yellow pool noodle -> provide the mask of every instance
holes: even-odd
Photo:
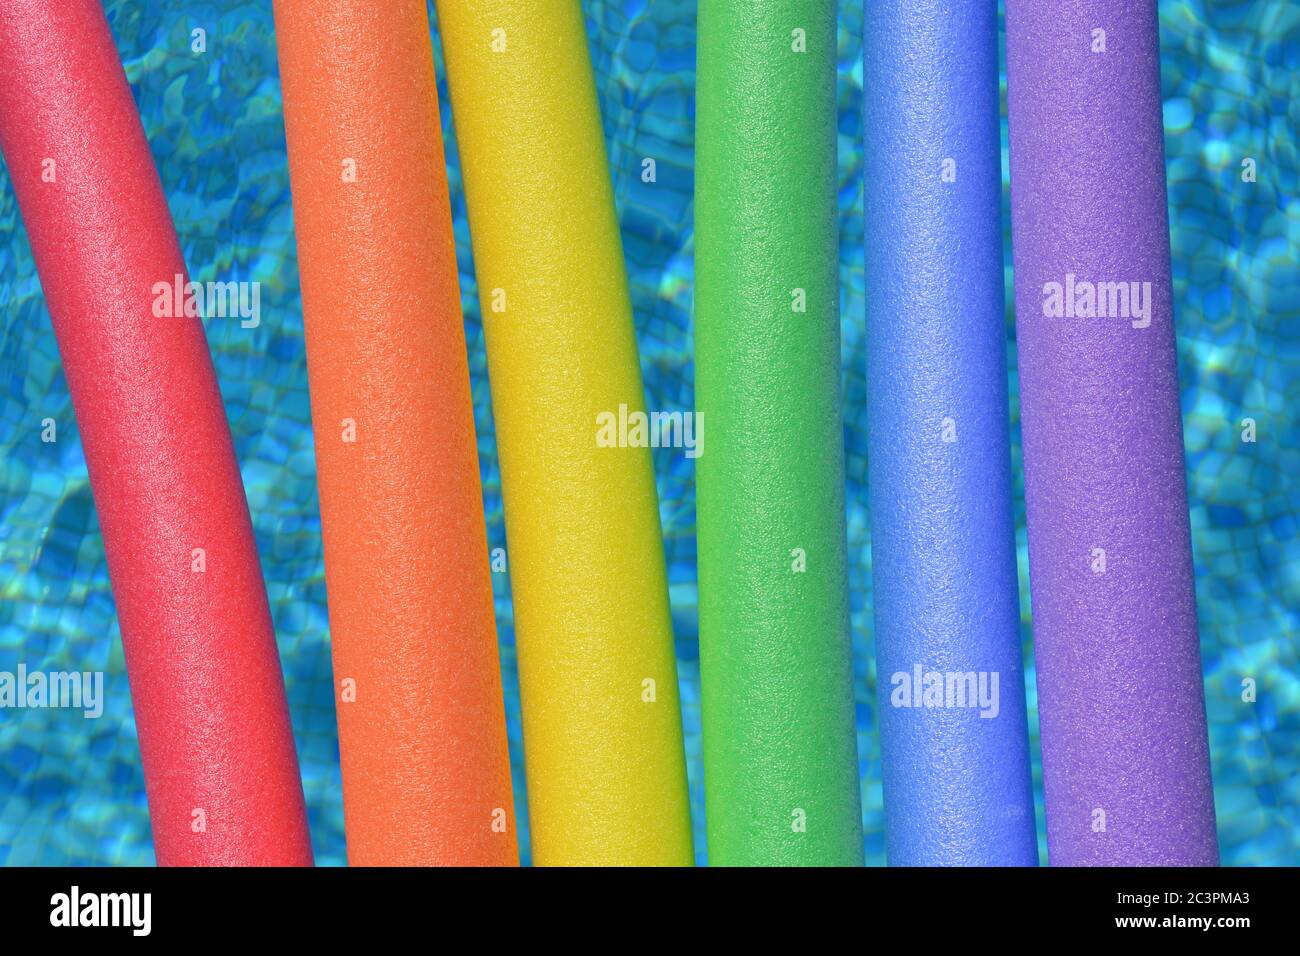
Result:
[[[581,10],[577,0],[439,0],[438,7],[486,336],[492,401],[501,469],[520,676],[528,803],[535,865],[691,865],[693,858],[676,669],[655,483],[649,449],[598,445],[598,415],[644,412],[643,390],[615,206]]]

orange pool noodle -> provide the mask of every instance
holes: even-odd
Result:
[[[424,0],[277,0],[274,4],[300,271],[323,533],[349,862],[355,865],[518,865],[518,855],[474,419],[428,20]]]

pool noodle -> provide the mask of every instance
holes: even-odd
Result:
[[[275,11],[302,288],[323,532],[349,862],[355,865],[518,865],[518,853],[474,419],[428,19],[423,0],[402,0],[380,7],[365,0],[276,0]]]
[[[871,549],[887,860],[890,865],[1036,865],[1037,857],[1020,633],[1010,465],[1002,248],[998,78],[998,18],[996,1],[884,0],[869,5],[864,29],[865,191]],[[927,673],[984,675],[990,706],[926,707],[914,679],[917,664]]]
[[[693,859],[675,660],[654,476],[648,447],[597,447],[597,415],[644,412],[644,399],[620,239],[581,7],[575,0],[438,2],[484,324],[503,492],[516,626],[533,862],[542,865],[590,864],[689,865]]]
[[[709,861],[713,865],[863,865],[863,851],[848,618],[837,270],[836,121],[836,18],[833,0],[789,0],[760,4],[743,0],[715,0],[698,11],[695,348],[697,408],[708,440],[697,462],[703,745]]]
[[[100,2],[75,0],[55,5],[35,0],[12,0],[0,12],[0,142],[25,222],[62,356],[83,443],[117,606],[143,765],[156,857],[162,865],[311,865],[312,855],[283,679],[243,487],[200,318],[155,316],[154,283],[184,282],[185,266],[155,167]],[[193,550],[204,548],[202,573]]]
[[[1173,318],[1156,9],[1154,1],[1078,3],[1006,0],[1014,260],[1028,530],[1049,858],[1057,865],[1215,865],[1218,860],[1197,627]],[[1150,282],[1147,317],[1059,318],[1050,284]]]

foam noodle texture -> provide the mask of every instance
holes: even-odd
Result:
[[[953,4],[936,0],[882,0],[869,5],[864,32],[865,169],[866,262],[872,575],[888,862],[892,865],[1036,865],[1037,851],[1030,773],[1012,512],[1002,250],[996,1]],[[945,681],[938,706],[926,706],[926,679]],[[946,697],[950,674],[974,694]]]
[[[349,862],[362,865],[517,865],[509,763],[473,411],[428,20],[424,0],[276,0],[275,9],[299,255],[322,518]]]
[[[656,491],[648,448],[598,446],[598,415],[643,412],[643,393],[612,188],[578,0],[453,0],[438,4],[486,333],[494,417],[500,458],[517,635],[533,860],[539,864],[690,864],[692,853],[680,713]]]
[[[1094,3],[1006,0],[1014,260],[1027,512],[1049,860],[1064,865],[1213,865],[1217,852],[1193,581],[1171,293],[1156,7],[1154,0],[1100,0]],[[1118,286],[1103,294],[1106,317],[1088,316],[1087,292],[1075,283],[1133,283],[1139,308],[1124,310]],[[1065,288],[1075,291],[1072,315],[1064,314]]]
[[[156,170],[100,3],[95,0],[12,0],[0,7],[0,142],[20,205],[60,347],[83,443],[118,611],[141,750],[157,861],[166,865],[312,863],[304,803],[276,646],[240,475],[200,319],[155,315],[154,283],[172,284],[186,271]]]
[[[697,466],[703,737],[709,859],[713,865],[862,865],[863,857],[847,598],[837,270],[835,3],[824,0],[719,0],[701,6],[698,25],[696,198],[696,396],[706,442]]]

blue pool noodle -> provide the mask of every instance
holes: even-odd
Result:
[[[864,52],[866,279],[868,340],[869,476],[878,696],[881,727],[887,861],[892,865],[1037,865],[1037,849],[1029,762],[1011,492],[1002,245],[996,1],[992,0],[877,0],[866,5]],[[941,706],[904,706],[919,664],[925,677],[973,673],[998,674],[997,717],[945,696]]]

